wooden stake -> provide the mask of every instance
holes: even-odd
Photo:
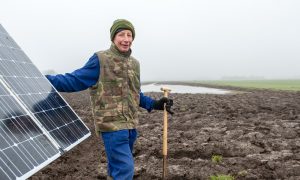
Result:
[[[162,179],[165,180],[167,176],[167,142],[168,126],[168,119],[167,115],[166,104],[164,104],[164,109],[163,126],[163,174]],[[168,97],[168,94],[171,90],[167,88],[162,87],[161,90],[163,91],[164,95],[164,97]]]

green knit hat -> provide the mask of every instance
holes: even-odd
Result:
[[[110,33],[111,41],[113,41],[115,36],[119,31],[117,30],[126,30],[124,29],[129,30],[132,32],[133,40],[135,37],[135,30],[133,25],[132,24],[132,23],[125,19],[118,19],[114,21],[112,27],[110,29]]]

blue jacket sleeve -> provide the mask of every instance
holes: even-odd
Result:
[[[56,75],[46,75],[46,77],[57,90],[61,92],[75,92],[84,90],[96,84],[98,80],[100,71],[100,65],[98,57],[95,53],[82,68],[76,70],[71,73],[67,73],[64,75],[60,74]]]
[[[144,108],[145,109],[149,112],[151,112],[153,109],[153,104],[155,100],[150,97],[146,96],[141,92],[140,93],[140,107]]]

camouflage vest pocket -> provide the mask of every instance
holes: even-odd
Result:
[[[103,96],[121,96],[122,94],[122,84],[123,78],[116,78],[112,81],[103,81],[104,86],[103,87]]]

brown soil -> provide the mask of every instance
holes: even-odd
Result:
[[[218,174],[231,175],[238,179],[300,179],[300,92],[290,92],[262,90],[252,90],[247,92],[227,95],[191,94],[170,94],[174,101],[174,110],[176,114],[169,118],[168,151],[168,179],[209,179],[209,176]],[[92,136],[30,178],[31,180],[44,179],[82,179],[86,180],[99,179],[106,179],[106,161],[102,139],[95,136],[89,101],[88,91],[84,91],[79,93],[63,94],[65,98],[92,131]],[[162,169],[162,112],[154,111],[149,113],[141,108],[139,132],[139,137],[135,146],[135,179],[145,180],[150,179],[161,179]],[[212,162],[212,155],[221,155],[224,159],[219,163]],[[145,93],[155,99],[160,97],[162,93]]]

